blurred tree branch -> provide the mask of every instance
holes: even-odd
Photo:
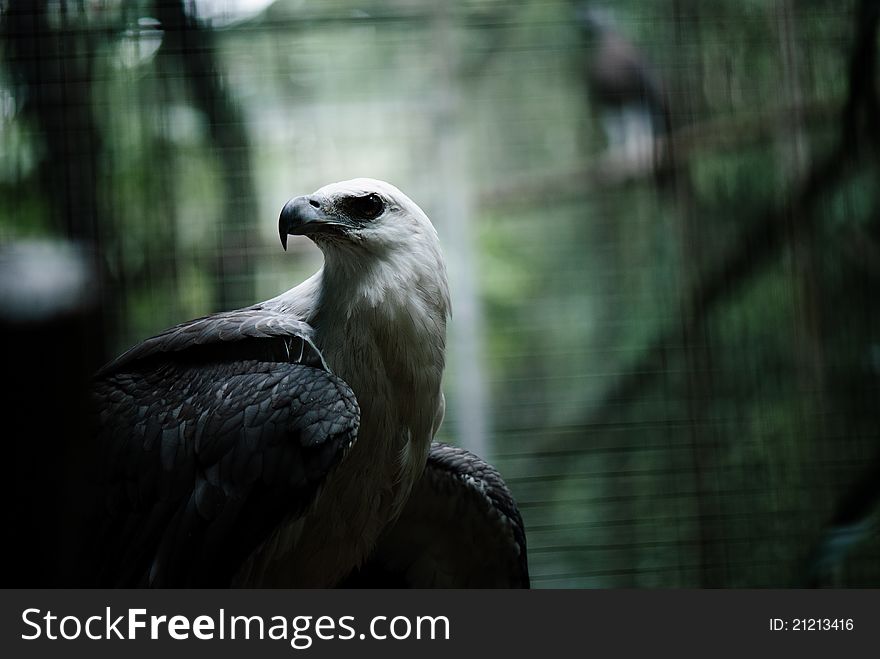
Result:
[[[496,185],[481,190],[480,201],[484,207],[502,208],[545,198],[578,197],[593,189],[606,189],[649,179],[657,174],[657,164],[652,158],[633,158],[622,152],[612,152],[603,154],[580,166],[565,172],[536,173],[520,177],[508,178]],[[680,128],[667,138],[658,138],[658,142],[670,141],[675,154],[675,167],[682,167],[693,157],[703,152],[735,150],[751,144],[756,144],[775,136],[784,119],[795,114],[802,116],[805,125],[821,125],[839,116],[839,104],[815,103],[765,111],[744,117],[725,118]],[[655,150],[664,150],[665,146],[657,143]],[[660,162],[661,167],[669,164]]]
[[[243,115],[230,93],[216,58],[217,47],[213,32],[185,12],[184,0],[155,0],[156,15],[162,26],[164,37],[160,53],[168,62],[170,71],[182,70],[193,97],[194,106],[204,115],[212,142],[216,149],[222,173],[224,195],[223,212],[216,235],[217,239],[212,267],[215,284],[214,309],[227,309],[251,302],[253,297],[253,264],[248,249],[253,237],[257,210],[252,175],[250,146]]]
[[[25,120],[32,125],[38,147],[32,150],[38,155],[37,175],[42,194],[47,203],[48,231],[84,245],[95,272],[104,273],[107,265],[104,252],[111,223],[108,195],[102,193],[111,178],[111,169],[105,164],[111,156],[105,151],[93,107],[94,68],[101,35],[85,28],[81,5],[67,2],[50,3],[46,0],[9,0],[0,24],[4,58]],[[92,332],[89,338],[93,345],[83,347],[92,355],[94,368],[105,359],[105,337],[114,335],[118,321],[118,305],[122,297],[122,283],[102,275],[98,280],[102,302],[100,320],[94,323],[102,332]]]
[[[92,107],[93,60],[96,48],[89,31],[75,29],[76,18],[66,2],[59,3],[55,9],[60,26],[51,24],[47,0],[10,0],[4,15],[2,33],[8,67],[21,99],[23,113],[32,123],[45,150],[39,166],[39,176],[50,207],[50,227],[66,237],[94,244],[98,243],[103,220],[98,191],[99,180],[98,159],[102,146]]]

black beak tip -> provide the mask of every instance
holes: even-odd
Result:
[[[283,208],[279,217],[279,235],[283,249],[287,251],[287,241],[291,223],[292,207],[292,200],[287,202]]]

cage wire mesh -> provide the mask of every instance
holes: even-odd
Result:
[[[107,357],[175,322],[273,297],[318,269],[321,255],[307,240],[294,240],[287,254],[277,245],[276,218],[286,199],[335,181],[362,175],[392,181],[424,208],[439,230],[449,263],[454,305],[446,380],[447,416],[438,438],[477,449],[498,467],[521,505],[534,587],[753,587],[801,584],[823,531],[847,501],[870,511],[878,478],[880,327],[877,308],[880,242],[876,128],[857,121],[849,144],[846,109],[860,64],[855,50],[864,3],[790,0],[614,2],[605,7],[562,1],[297,0],[21,2],[5,0],[0,91],[0,235],[5,242],[43,235],[95,244],[110,282],[103,293],[111,339]],[[859,542],[822,577],[822,585],[880,586],[880,536],[870,524]],[[642,66],[634,108],[609,95],[607,86],[631,73]],[[631,57],[597,83],[603,47]]]

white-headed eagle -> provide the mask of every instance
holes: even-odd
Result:
[[[307,235],[324,253],[324,266],[308,280],[269,301],[180,324],[130,349],[98,372],[94,388],[103,477],[99,531],[95,535],[101,583],[120,586],[216,586],[325,587],[341,585],[480,586],[528,586],[524,531],[517,507],[496,470],[468,452],[432,442],[445,412],[441,387],[450,301],[444,262],[435,228],[421,209],[393,185],[369,178],[333,184],[287,202],[279,219],[279,232],[285,248],[288,235]]]

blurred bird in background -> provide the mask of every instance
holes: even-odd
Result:
[[[619,30],[610,9],[585,2],[576,8],[576,21],[587,43],[587,51],[583,70],[591,102],[596,110],[605,135],[608,156],[615,159],[624,159],[631,164],[652,163],[658,168],[671,169],[671,151],[666,140],[671,132],[671,120],[667,92],[660,77],[645,54]]]

